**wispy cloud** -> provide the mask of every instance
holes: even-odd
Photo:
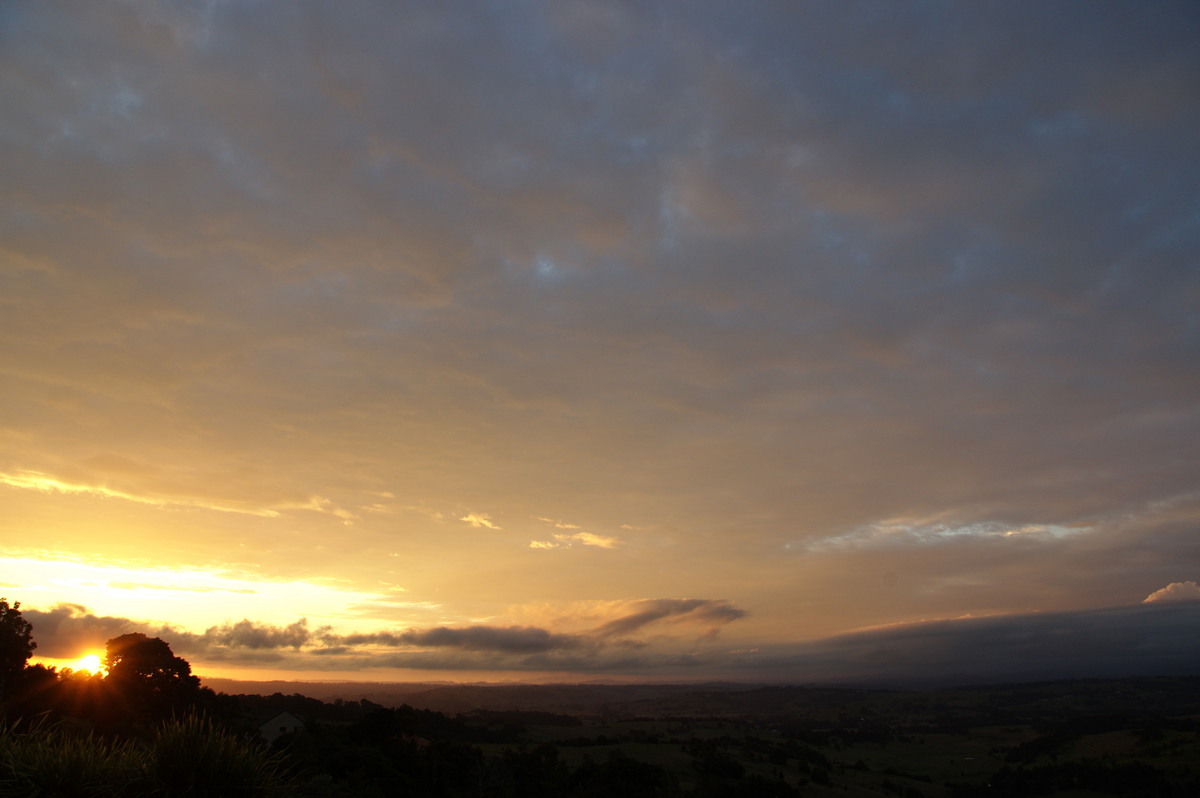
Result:
[[[552,540],[532,540],[529,544],[529,548],[542,549],[570,548],[576,544],[587,546],[610,549],[615,548],[622,542],[616,537],[584,531],[580,525],[546,517],[539,517],[536,519],[556,529],[569,530],[564,532],[557,532],[552,534]]]
[[[273,502],[268,506],[240,500],[222,500],[218,498],[131,491],[104,485],[73,482],[37,472],[0,473],[0,483],[11,487],[52,493],[75,494],[122,500],[162,508],[200,509],[268,518],[279,518],[287,511],[308,511],[326,514],[339,518],[345,525],[356,521],[359,515],[335,505],[330,499],[315,495],[303,500],[286,500]]]
[[[692,624],[706,627],[706,634],[713,635],[722,626],[745,617],[747,613],[724,600],[696,599],[645,599],[614,606],[624,610],[624,614],[605,623],[593,631],[602,638],[626,636],[638,631],[651,624],[662,621],[674,624]]]
[[[1052,541],[1087,532],[1095,527],[1095,523],[1027,523],[1015,525],[993,520],[958,522],[947,520],[908,520],[899,519],[874,522],[856,528],[840,535],[812,540],[803,545],[811,552],[832,552],[883,547],[922,546],[935,545],[960,541],[1002,538],[1019,538]]]
[[[484,528],[496,530],[502,529],[492,521],[488,513],[470,513],[459,518],[459,520],[475,528]]]
[[[557,519],[553,519],[545,517],[539,517],[536,519],[559,529],[575,530],[580,529],[579,525],[567,523]]]
[[[18,472],[14,473],[0,473],[0,483],[11,487],[69,494],[82,494],[123,500],[160,507],[188,507],[273,518],[280,517],[279,509],[249,507],[192,497],[168,497],[137,494],[105,486],[73,483],[37,472]]]
[[[537,549],[550,549],[568,547],[577,544],[608,549],[616,548],[622,542],[616,537],[601,535],[584,531],[572,533],[554,533],[552,541],[540,540],[530,541],[529,547]]]

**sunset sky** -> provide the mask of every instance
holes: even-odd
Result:
[[[1190,2],[648,2],[227,2],[10,0],[0,5],[0,595],[21,603],[46,662],[68,664],[131,629],[163,637],[203,675],[371,680],[822,679],[941,671],[984,676],[1194,671],[1200,658],[1200,3]]]

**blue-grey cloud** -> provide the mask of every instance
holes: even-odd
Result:
[[[1084,677],[1193,674],[1200,672],[1200,602],[1153,604],[1080,611],[962,619],[909,624],[844,635],[791,648],[756,652],[745,659],[774,681],[895,681],[945,683]]]
[[[440,627],[410,631],[400,634],[396,639],[400,644],[421,646],[507,653],[530,653],[568,648],[579,648],[586,642],[574,635],[553,634],[544,629],[533,627],[496,627],[475,625],[461,628]]]

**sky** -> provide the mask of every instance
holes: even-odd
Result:
[[[11,0],[0,5],[0,592],[23,606],[44,662],[67,665],[127,630],[161,636],[202,675],[335,680],[824,680],[939,673],[985,678],[1196,671],[1200,642],[1200,7],[1195,2],[873,2],[241,2]]]

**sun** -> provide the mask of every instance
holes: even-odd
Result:
[[[84,656],[74,662],[73,667],[74,671],[86,671],[93,674],[99,673],[102,669],[102,659],[96,654],[92,653]]]

